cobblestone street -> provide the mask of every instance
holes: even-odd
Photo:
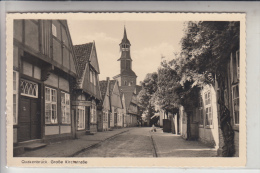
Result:
[[[188,141],[184,140],[181,136],[168,133],[163,133],[162,129],[158,128],[156,132],[150,132],[150,128],[131,128],[128,132],[120,134],[114,138],[107,140],[96,146],[92,148],[87,149],[74,157],[213,157],[217,155],[216,149],[208,147],[202,143],[197,141]]]

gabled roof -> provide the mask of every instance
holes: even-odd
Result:
[[[111,94],[113,91],[116,81],[117,80],[110,80],[110,85],[109,83],[110,87],[109,92]]]
[[[90,58],[89,60],[91,65],[95,71],[99,74],[100,73],[98,60],[97,55],[95,44],[95,42],[93,42],[93,46]]]
[[[82,78],[83,77],[86,66],[86,65],[88,62],[89,61],[92,49],[93,43],[91,43],[93,42],[79,45],[74,45],[74,49],[76,57],[78,68],[79,78]]]
[[[99,80],[101,94],[102,100],[104,100],[106,93],[108,85],[108,81],[104,80],[100,81]]]
[[[120,91],[124,93],[125,102],[126,110],[129,108],[130,104],[130,103],[132,99],[133,93],[134,95],[135,86],[120,86]]]

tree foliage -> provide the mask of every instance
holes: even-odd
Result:
[[[180,90],[181,86],[179,83],[180,79],[175,70],[171,68],[170,63],[169,65],[166,61],[162,62],[161,66],[158,70],[158,90],[156,94],[158,102],[158,105],[163,109],[168,112],[176,112],[176,111],[180,105],[180,96],[179,96],[177,91]]]
[[[157,90],[158,86],[157,85],[158,79],[158,75],[155,71],[154,73],[150,73],[146,75],[145,79],[141,82],[142,88],[142,89],[139,93],[137,97],[138,99],[138,103],[140,107],[141,107],[144,112],[146,112],[149,117],[150,117],[154,114],[156,110],[155,109],[155,98],[156,98],[155,94]]]

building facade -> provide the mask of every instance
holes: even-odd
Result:
[[[228,151],[230,156],[239,156],[239,76],[240,78],[239,69],[239,43],[235,42],[231,47],[231,52],[227,64],[224,65],[223,73],[221,77],[216,77],[215,84],[213,85],[207,85],[203,86],[200,92],[199,106],[192,110],[186,110],[181,106],[179,109],[181,131],[181,135],[185,138],[189,135],[186,133],[190,133],[191,138],[197,139],[209,145],[218,149],[218,155],[221,156],[226,155]],[[186,121],[188,120],[187,115],[190,115],[190,122]]]
[[[68,138],[72,137],[73,124],[72,122],[74,118],[71,105],[72,100],[73,86],[76,81],[78,71],[75,58],[71,38],[66,20],[14,20],[13,51],[13,137],[13,143],[17,144],[29,141],[35,141],[44,142],[52,140],[56,140],[62,138]]]
[[[100,102],[100,103],[102,107],[102,111],[103,119],[102,117],[103,121],[102,121],[103,123],[103,129],[101,130],[105,131],[109,130],[110,126],[111,107],[111,101],[110,96],[109,83],[110,81],[108,77],[107,80],[101,81],[100,82],[100,87],[102,98],[102,102]]]
[[[75,45],[74,48],[76,56],[77,63],[79,69],[77,82],[75,87],[75,91],[73,96],[75,101],[72,103],[74,112],[75,110],[76,120],[75,118],[77,128],[76,129],[77,134],[80,134],[97,132],[98,128],[98,115],[100,116],[100,113],[98,109],[98,103],[102,101],[99,82],[99,72],[100,74],[98,60],[96,51],[95,42],[91,42],[93,43],[88,43],[80,45]]]

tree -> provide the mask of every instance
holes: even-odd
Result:
[[[156,95],[155,94],[157,90],[158,75],[155,71],[154,73],[148,73],[145,78],[141,83],[142,87],[142,89],[139,93],[137,97],[138,99],[138,103],[141,108],[147,115],[148,122],[150,122],[150,119],[154,114],[156,112],[155,107],[155,99]]]
[[[156,93],[156,94],[158,101],[159,106],[164,110],[165,110],[167,115],[168,115],[168,112],[176,113],[178,110],[180,103],[180,98],[177,92],[176,91],[180,90],[181,86],[179,82],[180,80],[180,78],[175,70],[171,68],[171,65],[165,61],[163,61],[160,68],[158,70],[158,89]]]
[[[224,139],[223,156],[232,156],[234,153],[234,133],[232,128],[230,125],[230,111],[225,107],[224,102],[224,89],[225,85],[223,80],[227,74],[227,67],[226,65],[229,60],[229,58],[231,51],[234,47],[239,47],[239,22],[210,22],[188,22],[186,33],[181,42],[182,46],[182,51],[177,59],[171,62],[173,70],[174,68],[181,77],[181,84],[190,86],[188,91],[193,90],[198,87],[203,83],[210,84],[214,84],[215,81],[217,81],[219,86],[219,98],[218,102],[220,105],[220,124]],[[188,92],[189,94],[185,96],[185,100],[192,96],[192,92]]]

